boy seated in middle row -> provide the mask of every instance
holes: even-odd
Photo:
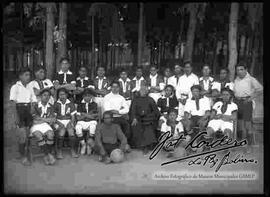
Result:
[[[201,131],[206,127],[210,114],[210,108],[211,110],[209,99],[205,97],[201,96],[201,86],[199,85],[193,85],[191,88],[192,94],[192,98],[187,100],[187,101],[184,107],[184,118],[183,123],[186,130],[189,133],[194,137],[194,136],[198,132],[194,132],[193,128],[196,127]]]
[[[97,103],[93,102],[95,94],[94,90],[88,88],[84,90],[83,95],[83,99],[78,105],[77,112],[76,116],[78,121],[75,128],[77,137],[80,139],[81,151],[81,155],[84,155],[87,149],[87,154],[90,155],[94,146],[94,137],[97,123],[98,115],[98,108]],[[86,144],[83,135],[83,130],[87,130],[88,131],[86,139]]]

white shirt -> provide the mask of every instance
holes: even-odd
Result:
[[[16,102],[17,103],[24,103],[37,102],[36,97],[34,93],[33,89],[29,84],[29,82],[26,86],[26,87],[20,82],[22,81],[17,81],[16,84],[13,85],[10,90],[10,100],[12,100]]]
[[[117,110],[118,110],[120,115],[123,115],[128,113],[129,111],[129,107],[124,97],[119,94],[114,94],[111,92],[105,96],[104,99],[103,103],[104,107],[104,111]],[[114,117],[120,116],[115,114],[114,114]]]
[[[177,85],[178,87],[180,76],[177,83],[177,79],[176,75],[169,77],[167,83],[168,85],[172,85],[176,90]]]
[[[144,79],[144,77],[141,77],[138,81],[136,77],[135,77],[132,79],[136,81],[136,85],[134,89],[133,88],[132,92],[137,91],[139,91],[141,86],[141,81],[145,80]]]
[[[253,77],[248,73],[247,73],[245,77],[242,79],[241,80],[238,76],[235,80],[234,83],[234,88],[235,96],[238,97],[244,97],[251,96],[256,92],[261,91],[263,90],[263,86]]]
[[[42,117],[45,115],[43,114],[47,114],[47,109],[48,109],[50,105],[49,106],[49,101],[45,106],[43,105],[42,104],[40,100],[38,103],[38,108],[41,108],[42,111],[41,116]]]
[[[221,89],[221,83],[216,81],[214,81],[212,85],[212,88],[210,89],[214,90],[215,89],[219,91],[220,93]],[[226,87],[233,91],[234,87],[234,83],[232,82],[228,83],[226,83],[225,86]]]
[[[187,112],[193,116],[204,116],[206,111],[210,111],[211,107],[210,106],[210,102],[208,98],[204,97],[199,100],[199,110],[197,110],[196,105],[196,104],[195,100],[192,100],[191,98],[187,100],[185,105],[184,108],[184,112]]]
[[[199,81],[203,81],[203,88],[204,90],[208,90],[211,82],[213,82],[214,78],[210,77],[207,77],[209,78],[205,80],[205,79],[202,78],[204,77],[200,77]]]
[[[187,94],[190,99],[192,96],[191,89],[190,89],[193,85],[197,85],[199,84],[199,80],[196,74],[191,73],[188,77],[186,74],[182,75],[179,79],[178,84],[176,87],[176,95],[177,99],[182,98],[181,95],[182,94]]]
[[[237,105],[235,103],[231,102],[231,103],[227,105],[227,109],[224,114],[225,115],[232,115],[232,112],[239,110],[238,109]],[[219,101],[215,103],[213,107],[214,111],[215,109],[217,113],[217,115],[222,114],[221,110],[223,103],[222,101]]]
[[[123,91],[125,94],[127,89],[126,88],[128,82],[130,82],[130,80],[128,77],[124,83],[123,79],[119,78],[119,82],[122,83]]]
[[[151,87],[155,87],[156,85],[157,78],[158,74],[154,75],[155,76],[151,75],[149,76],[151,81]]]
[[[182,123],[179,121],[177,125],[176,124],[175,129],[173,137],[179,137],[180,133],[184,131]],[[161,132],[167,132],[169,131],[171,135],[172,129],[171,131],[171,126],[167,125],[167,124],[165,121],[163,124],[162,122],[161,128]]]

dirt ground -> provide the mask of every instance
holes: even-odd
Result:
[[[221,171],[230,171],[244,170],[256,172],[258,176],[256,180],[154,180],[152,177],[153,173],[160,171],[177,171],[179,172],[187,170],[192,171],[205,171],[214,172],[207,166],[188,166],[187,162],[175,163],[161,167],[161,163],[168,160],[161,154],[151,161],[147,156],[143,156],[141,152],[136,150],[128,154],[125,163],[106,165],[98,161],[97,156],[83,156],[77,159],[71,158],[69,152],[65,151],[65,159],[58,161],[55,166],[45,166],[41,158],[37,158],[32,166],[26,167],[14,158],[18,155],[15,143],[15,133],[12,122],[10,106],[7,101],[7,91],[5,91],[4,108],[4,189],[5,193],[18,193],[28,194],[32,193],[49,194],[53,193],[98,194],[103,193],[107,194],[120,193],[128,194],[137,193],[181,193],[232,193],[236,194],[243,193],[263,193],[263,145],[261,142],[259,147],[255,148],[252,154],[245,157],[258,160],[258,164],[236,164],[222,167]],[[233,151],[232,154],[243,151],[239,148],[237,152]]]

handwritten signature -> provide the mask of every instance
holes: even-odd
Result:
[[[212,142],[201,140],[199,142],[198,138],[202,137],[203,135],[208,134],[205,132],[199,132],[185,147],[185,149],[191,148],[194,149],[198,149],[206,147],[210,148],[210,150],[210,151],[203,152],[198,154],[194,154],[189,156],[162,163],[161,166],[166,165],[188,159],[193,159],[188,162],[188,165],[201,165],[205,166],[207,163],[210,164],[210,168],[216,167],[215,171],[218,172],[223,165],[226,165],[240,163],[257,163],[257,161],[253,159],[249,159],[243,158],[243,155],[238,154],[234,159],[230,159],[230,152],[226,153],[220,161],[220,163],[215,152],[223,151],[229,149],[245,146],[247,145],[247,141],[248,140],[244,139],[239,142],[237,140],[233,140],[225,136],[222,138]],[[149,157],[150,160],[154,159],[161,150],[163,148],[168,150],[172,148],[176,148],[181,140],[187,140],[183,134],[177,138],[173,138],[170,133],[171,132],[166,132],[159,137],[159,142],[151,153]],[[204,158],[198,157],[206,155]],[[216,147],[221,147],[217,149]],[[213,151],[211,149],[215,148]]]

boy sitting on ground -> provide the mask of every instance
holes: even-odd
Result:
[[[107,164],[111,163],[111,160],[110,155],[112,151],[116,149],[120,149],[124,152],[128,152],[129,146],[127,142],[127,139],[121,129],[119,125],[117,124],[112,123],[112,119],[113,117],[111,112],[107,111],[105,111],[103,115],[104,122],[99,125],[96,130],[95,136],[96,148],[99,155],[100,155],[99,160],[106,163]]]

